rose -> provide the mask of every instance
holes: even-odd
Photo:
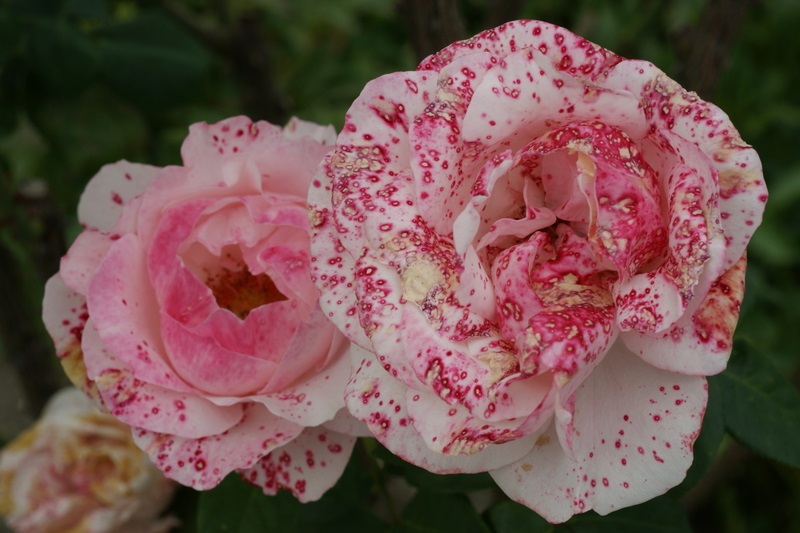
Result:
[[[88,184],[77,211],[85,228],[62,261],[60,272],[47,283],[43,316],[69,377],[115,416],[132,427],[135,441],[167,476],[197,489],[211,488],[234,469],[269,494],[286,487],[303,501],[316,499],[340,477],[354,444],[355,420],[345,415],[343,393],[349,371],[348,342],[322,314],[309,272],[309,232],[305,199],[310,177],[335,136],[334,130],[294,119],[285,129],[239,116],[213,125],[194,124],[182,148],[183,166],[160,168],[123,162],[104,167]]]
[[[315,177],[309,196],[314,277],[327,315],[360,347],[352,351],[355,372],[347,389],[347,406],[390,450],[411,462],[438,473],[488,471],[506,493],[555,523],[592,508],[602,514],[649,499],[680,482],[689,466],[707,400],[705,377],[725,369],[743,290],[745,246],[760,220],[767,196],[758,159],[721,110],[680,87],[650,63],[624,59],[561,28],[537,21],[518,21],[452,45],[426,59],[415,72],[397,72],[370,82],[350,109],[334,150]]]
[[[175,488],[134,444],[128,427],[107,414],[101,413],[78,389],[70,388],[61,391],[52,397],[38,422],[19,436],[0,452],[0,510],[13,530],[22,533],[54,533],[68,531],[92,533],[158,533],[168,531],[178,522],[173,518],[158,518],[158,514],[167,506]]]

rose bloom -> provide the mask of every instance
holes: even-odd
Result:
[[[723,111],[688,92],[647,61],[626,60],[559,27],[536,21],[517,21],[454,44],[424,60],[417,71],[389,74],[369,83],[349,111],[335,149],[315,176],[310,193],[313,269],[324,311],[360,348],[352,350],[354,373],[346,392],[348,407],[390,451],[435,473],[488,471],[509,496],[556,523],[592,508],[602,514],[652,498],[683,480],[707,403],[706,376],[725,369],[743,291],[746,245],[760,221],[767,196],[757,153],[743,142]]]
[[[0,512],[13,530],[19,533],[158,533],[169,531],[178,522],[173,518],[158,518],[158,514],[168,505],[176,485],[164,477],[132,441],[129,428],[108,414],[101,413],[81,391],[71,388],[61,391],[52,397],[38,422],[5,447],[0,453]]]
[[[309,228],[305,200],[311,175],[335,138],[334,130],[294,119],[285,129],[239,116],[213,125],[193,124],[181,150],[184,165],[160,168],[121,161],[103,168],[88,184],[77,210],[84,229],[62,260],[60,272],[47,282],[43,316],[69,377],[115,416],[132,427],[134,440],[167,476],[196,489],[212,488],[234,469],[271,495],[281,488],[291,490],[302,502],[319,498],[340,477],[354,445],[357,422],[344,411],[343,391],[350,371],[349,343],[324,316],[309,271]]]

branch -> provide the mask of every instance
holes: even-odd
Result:
[[[240,88],[243,111],[253,120],[263,119],[276,124],[284,124],[288,118],[286,101],[274,82],[275,78],[270,55],[270,46],[257,10],[253,9],[244,12],[224,27],[216,27],[202,21],[179,3],[165,0],[161,3],[166,12],[210,49],[224,58],[231,69],[231,73]],[[217,13],[224,23],[228,15]],[[221,9],[218,5],[217,12]]]
[[[697,26],[685,32],[679,39],[679,52],[682,67],[675,75],[685,87],[696,92],[704,99],[712,98],[720,75],[729,64],[730,52],[743,25],[747,19],[750,11],[760,0],[709,0]]]
[[[407,29],[416,57],[418,61],[454,42],[467,37],[464,22],[459,9],[459,2],[455,0],[402,0],[400,8],[406,20]]]
[[[25,396],[24,407],[33,417],[37,417],[52,394],[67,384],[66,377],[56,362],[53,346],[42,327],[40,305],[31,303],[31,296],[25,288],[30,280],[19,260],[5,243],[0,242],[0,265],[4,266],[3,274],[0,278],[0,293],[4,297],[0,309],[0,332],[8,362],[15,370]],[[36,181],[30,186],[21,188],[14,194],[15,208],[20,210],[19,215],[34,227],[33,240],[24,248],[32,250],[32,263],[37,275],[34,281],[40,283],[58,270],[60,257],[65,253],[62,223],[56,207],[44,183]],[[31,233],[21,230],[17,232],[23,235]]]
[[[486,21],[486,29],[493,28],[498,26],[506,22],[519,19],[521,11],[525,4],[524,0],[490,0],[490,6]]]

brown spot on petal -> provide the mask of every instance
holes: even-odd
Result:
[[[402,278],[403,296],[406,300],[421,304],[433,287],[437,285],[442,281],[444,276],[435,264],[427,262],[417,262],[408,267],[402,274]]]

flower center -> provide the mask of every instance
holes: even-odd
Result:
[[[237,315],[243,321],[253,309],[266,304],[286,300],[286,296],[282,294],[270,277],[264,273],[256,275],[251,274],[243,264],[241,269],[235,270],[224,268],[208,277],[205,284],[211,289],[219,307],[227,309]]]

